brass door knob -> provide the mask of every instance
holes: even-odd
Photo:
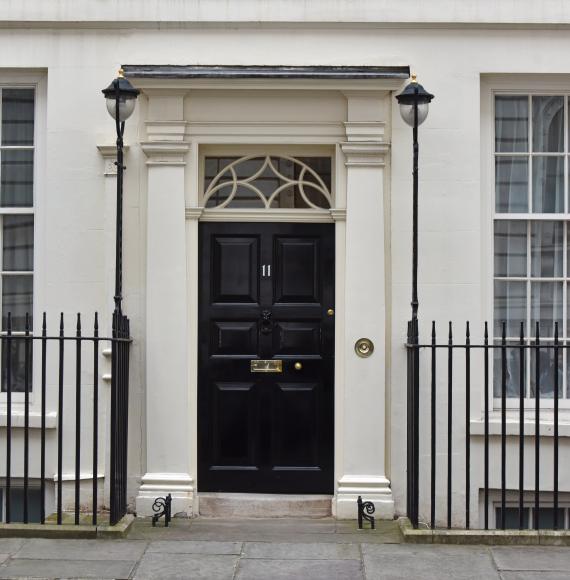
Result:
[[[333,316],[334,314],[334,309],[330,308],[327,311],[327,315],[329,316]]]
[[[301,362],[296,362],[294,365],[295,370],[299,371],[301,370],[303,365],[302,364]]]

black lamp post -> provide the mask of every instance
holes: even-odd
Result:
[[[418,155],[419,151],[418,138],[418,128],[427,117],[430,103],[434,96],[426,91],[422,85],[417,82],[416,75],[412,74],[411,81],[406,87],[396,98],[399,104],[402,119],[413,128],[413,260],[412,283],[412,320],[417,320],[418,304],[417,280],[418,262]]]
[[[116,142],[117,150],[117,191],[116,214],[116,251],[115,286],[114,300],[116,313],[122,313],[122,246],[123,192],[123,173],[125,168],[123,164],[123,137],[126,119],[130,117],[135,108],[137,98],[140,92],[124,77],[123,69],[120,69],[118,75],[107,88],[102,91],[105,97],[108,112],[115,121],[117,138]]]
[[[418,298],[417,282],[418,264],[418,156],[419,152],[418,137],[418,126],[426,119],[429,109],[429,104],[434,96],[426,91],[416,80],[417,75],[413,74],[410,82],[400,94],[396,96],[399,104],[401,116],[406,123],[413,128],[413,255],[412,278],[412,318],[408,325],[408,381],[407,390],[408,394],[407,415],[408,430],[407,435],[407,512],[414,528],[418,528],[419,493],[419,357]]]

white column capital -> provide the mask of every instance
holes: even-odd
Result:
[[[146,165],[176,166],[183,166],[187,164],[186,157],[191,145],[187,142],[165,141],[160,142],[156,141],[141,142],[141,147],[147,158]]]
[[[348,167],[360,166],[360,167],[383,166],[386,164],[386,159],[390,150],[390,144],[385,142],[363,141],[359,142],[349,141],[341,144],[341,148],[345,156],[345,165]]]

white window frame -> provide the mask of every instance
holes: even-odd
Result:
[[[568,131],[569,119],[570,81],[561,75],[544,75],[523,74],[519,75],[481,75],[481,163],[482,215],[485,220],[481,227],[483,255],[487,257],[483,261],[483,292],[484,318],[489,321],[490,333],[489,341],[499,338],[494,336],[494,221],[502,219],[527,221],[531,220],[558,221],[567,223],[567,230],[570,238],[570,204],[568,200],[570,176],[565,181],[564,214],[503,213],[495,214],[495,96],[500,95],[540,96],[565,95],[565,119],[564,138],[565,148],[563,152],[565,175],[570,171],[570,145]],[[563,314],[566,309],[567,316],[563,318],[563,329],[559,332],[562,338],[566,329],[568,314],[567,287],[570,282],[570,272],[566,272],[567,264],[567,239],[564,239],[563,271],[568,277],[561,280],[568,280],[563,291]],[[563,394],[567,393],[567,398],[559,398],[560,422],[570,421],[570,381],[563,386]],[[493,385],[493,361],[490,355],[489,397],[490,409],[495,412],[501,409],[501,398],[494,398]],[[540,398],[541,414],[551,417],[555,399]],[[530,418],[534,417],[535,398],[525,397],[525,412]],[[519,410],[518,397],[507,397],[507,410]],[[532,166],[531,158],[534,154],[529,146],[529,151],[524,153],[513,152],[512,156],[527,156]],[[526,356],[526,374],[530,371],[530,357]],[[532,168],[529,167],[529,185],[532,178]],[[570,349],[567,353],[567,363],[570,367]],[[530,254],[527,254],[527,269],[529,268]],[[567,372],[562,375],[565,384],[567,380]],[[527,295],[527,311],[531,298]],[[566,341],[570,342],[570,330]],[[529,133],[532,139],[532,127]],[[560,354],[562,362],[562,348]]]
[[[45,185],[46,168],[45,161],[47,81],[46,74],[0,70],[0,89],[11,88],[32,88],[35,94],[34,107],[34,131],[33,204],[30,208],[0,208],[0,215],[34,215],[34,233],[33,282],[32,318],[33,324],[30,334],[39,334],[41,327],[41,318],[36,314],[44,310],[44,296],[42,291],[44,278],[43,257],[44,248],[37,242],[43,238],[45,225],[37,217],[43,215],[42,211],[44,200],[43,192]],[[31,383],[32,388],[29,394],[30,412],[38,412],[41,399],[39,395],[41,376],[41,366],[33,362],[32,366]],[[14,409],[22,409],[25,397],[23,392],[17,393],[12,392],[12,404]],[[7,393],[0,390],[0,416],[6,415],[7,409]],[[40,345],[34,340],[32,351],[32,361],[40,361]],[[54,318],[51,325],[52,333],[57,327],[57,322]],[[2,280],[0,275],[0,293],[2,289]],[[12,334],[23,335],[24,331]],[[0,227],[0,244],[2,235]],[[7,334],[1,330],[0,334]]]

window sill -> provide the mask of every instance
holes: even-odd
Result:
[[[540,424],[540,436],[554,436],[554,424],[550,418],[545,418]],[[484,420],[470,420],[471,436],[484,436]],[[502,432],[501,421],[496,419],[489,419],[489,436],[501,436]],[[507,419],[506,424],[506,435],[519,437],[519,422],[511,419]],[[559,421],[559,437],[570,437],[570,422]],[[530,437],[535,435],[535,425],[534,421],[524,421],[524,435]]]
[[[23,411],[16,411],[12,410],[12,428],[24,428],[25,417]],[[41,413],[38,411],[34,411],[30,410],[29,415],[29,424],[30,428],[37,429],[41,428]],[[45,423],[47,429],[55,429],[57,426],[57,412],[50,412],[46,414]],[[7,426],[7,418],[8,414],[6,409],[0,409],[0,428]]]

